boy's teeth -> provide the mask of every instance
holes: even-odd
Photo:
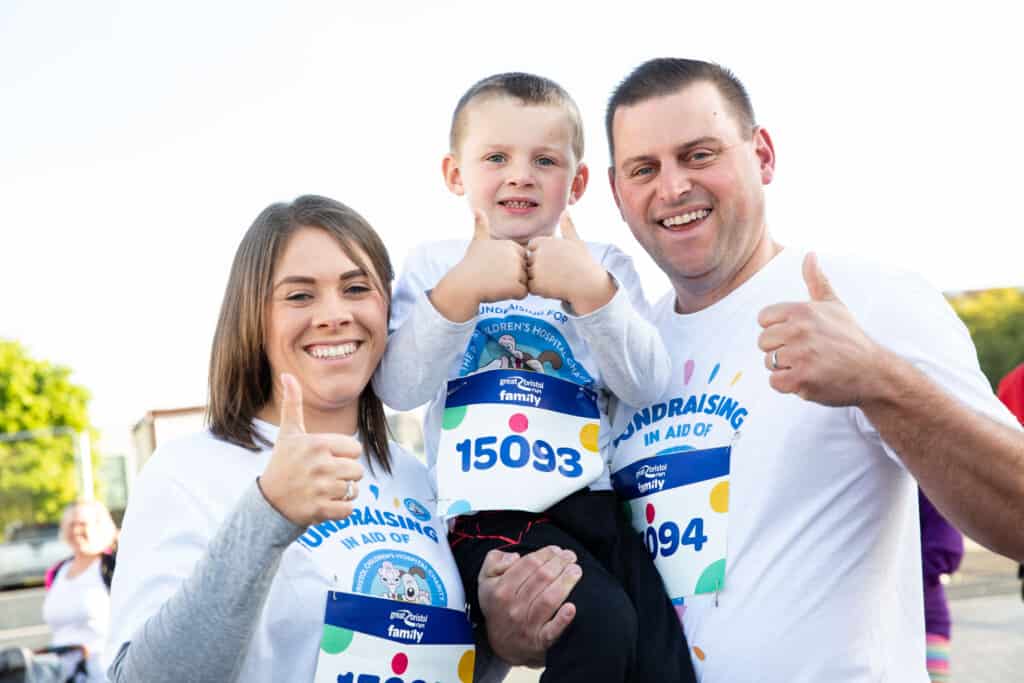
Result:
[[[711,210],[709,209],[703,209],[676,216],[674,216],[663,220],[662,223],[665,227],[669,227],[686,224],[698,219],[703,218],[710,214]]]
[[[533,204],[532,202],[524,201],[505,201],[504,205],[511,208],[518,208],[522,209],[531,207]]]
[[[355,352],[356,348],[356,343],[350,343],[334,346],[315,346],[310,351],[311,355],[318,358],[335,358],[348,356]]]

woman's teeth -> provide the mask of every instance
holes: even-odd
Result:
[[[328,358],[334,358],[350,356],[354,353],[357,347],[356,343],[350,343],[334,346],[317,346],[310,349],[309,353],[315,357],[323,359]]]

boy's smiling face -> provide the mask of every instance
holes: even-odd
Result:
[[[513,98],[496,95],[471,103],[464,112],[463,131],[457,150],[444,158],[443,167],[446,183],[453,193],[466,196],[471,209],[479,209],[487,215],[492,236],[497,239],[510,239],[525,243],[534,237],[552,235],[563,210],[582,196],[587,183],[588,173],[586,166],[577,160],[572,147],[573,128],[568,112],[556,105],[525,105]]]

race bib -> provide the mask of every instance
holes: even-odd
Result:
[[[473,635],[467,616],[463,611],[426,605],[414,605],[380,598],[330,591],[327,598],[323,633],[314,681],[320,683],[472,683],[475,658]]]
[[[673,601],[696,594],[717,592],[724,588],[729,492],[731,446],[698,450],[686,446],[667,449],[654,456],[636,461],[612,474],[612,484],[618,494],[628,505],[633,526],[640,533]]]
[[[540,512],[599,478],[605,467],[598,448],[599,415],[595,393],[587,387],[540,373],[514,370],[491,370],[449,381],[436,464],[439,514],[445,518],[485,510],[520,510]]]

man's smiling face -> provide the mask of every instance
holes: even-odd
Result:
[[[761,129],[746,130],[714,84],[701,80],[674,93],[618,108],[613,118],[614,165],[609,174],[616,202],[633,234],[677,288],[699,291],[728,290],[766,235],[763,186],[771,180],[774,168],[774,153],[768,134]]]

